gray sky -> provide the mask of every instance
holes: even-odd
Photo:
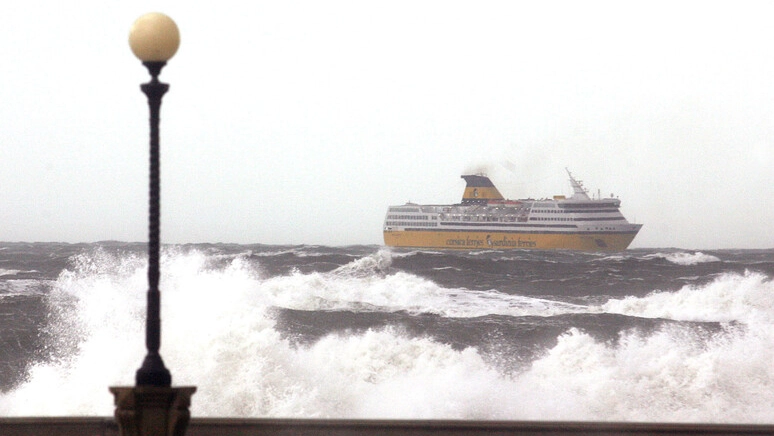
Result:
[[[627,219],[645,224],[632,247],[729,248],[769,248],[773,246],[774,108],[774,4],[767,1],[388,1],[157,1],[35,0],[6,4],[0,17],[0,52],[3,56],[0,92],[0,202],[0,240],[45,241],[147,240],[147,102],[138,85],[148,80],[147,71],[131,53],[127,41],[130,24],[146,11],[170,14],[181,30],[181,47],[160,76],[171,87],[162,104],[162,242],[220,242],[283,244],[379,244],[385,210],[390,204],[459,202],[464,186],[460,174],[485,170],[508,198],[545,197],[571,193],[564,168],[568,167],[592,192],[619,196]]]

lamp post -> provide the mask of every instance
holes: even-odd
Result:
[[[129,39],[131,49],[147,68],[151,76],[151,81],[141,85],[142,92],[147,96],[150,112],[150,164],[149,209],[148,274],[146,333],[147,354],[135,377],[136,387],[111,387],[110,391],[115,395],[115,415],[122,436],[183,436],[190,418],[189,408],[191,395],[196,391],[195,387],[171,388],[171,376],[160,355],[160,293],[158,288],[160,275],[160,188],[159,117],[161,101],[169,86],[158,81],[158,76],[168,60],[177,52],[180,40],[178,28],[172,19],[162,13],[149,13],[136,20],[131,29]]]
[[[141,90],[147,96],[150,112],[150,170],[149,205],[148,279],[146,333],[147,354],[141,367],[136,371],[136,384],[164,387],[171,386],[171,374],[165,366],[159,353],[160,343],[160,293],[158,288],[160,273],[159,259],[160,245],[160,196],[159,117],[161,101],[169,86],[158,81],[158,76],[168,60],[175,54],[179,46],[180,38],[178,28],[172,19],[161,13],[150,13],[139,18],[132,27],[129,40],[132,51],[148,69],[152,79],[149,83],[141,85]]]

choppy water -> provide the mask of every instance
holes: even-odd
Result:
[[[634,250],[613,254],[513,251],[474,253],[393,251],[377,246],[336,247],[199,244],[164,247],[162,255],[162,355],[176,385],[198,385],[191,408],[194,416],[543,420],[664,421],[774,423],[774,250]],[[0,243],[0,415],[112,415],[112,398],[106,387],[131,384],[144,356],[146,261],[144,244],[112,243],[92,244]]]

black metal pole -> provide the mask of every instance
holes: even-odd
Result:
[[[141,90],[147,95],[150,112],[150,173],[149,196],[148,288],[147,297],[146,339],[147,354],[142,365],[136,372],[136,386],[146,386],[167,387],[171,386],[171,374],[165,366],[159,353],[161,324],[160,315],[160,293],[158,288],[160,273],[159,259],[160,247],[160,179],[159,136],[160,108],[163,95],[167,92],[169,85],[158,81],[158,76],[166,62],[144,62],[152,77],[151,82],[141,85]]]

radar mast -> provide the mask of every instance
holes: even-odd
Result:
[[[575,179],[571,173],[568,168],[565,168],[568,174],[570,182],[574,192],[571,198],[576,199],[590,200],[587,189],[583,185],[582,181]]]

